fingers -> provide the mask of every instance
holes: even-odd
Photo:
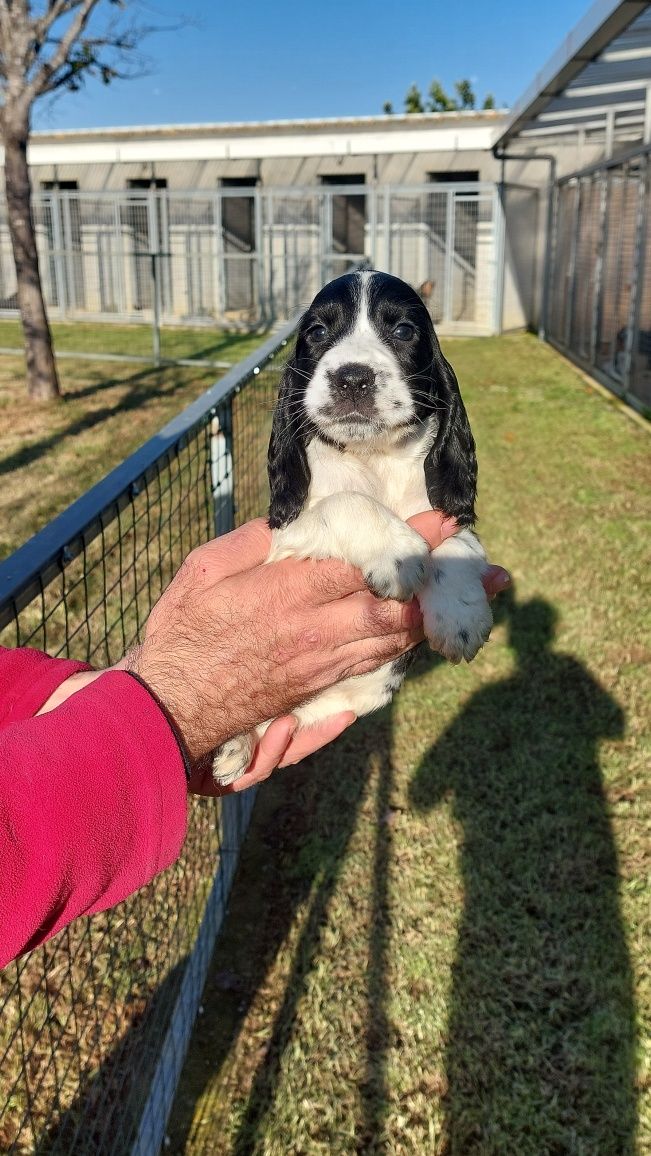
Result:
[[[336,559],[327,559],[318,561],[306,561],[302,564],[304,568],[304,579],[311,593],[319,603],[334,602],[346,596],[366,589],[366,584],[360,571],[351,565]]]
[[[511,578],[508,572],[502,567],[493,565],[489,565],[482,576],[482,583],[488,597],[492,598],[507,588],[511,583]]]
[[[297,719],[290,715],[275,720],[271,723],[258,743],[253,757],[244,775],[233,784],[231,789],[233,793],[237,793],[267,779],[278,765],[290,742],[291,738],[297,726]]]
[[[442,541],[456,532],[459,527],[453,518],[447,517],[440,511],[434,510],[429,510],[417,514],[407,519],[408,524],[414,528],[428,543],[432,550],[441,545]]]
[[[331,632],[335,645],[339,645],[339,640],[350,643],[373,639],[377,640],[388,635],[403,634],[420,629],[422,622],[422,615],[417,599],[404,603],[389,599],[382,600],[375,598],[368,590],[350,595],[334,604],[329,609]]]
[[[259,742],[252,760],[244,775],[231,786],[230,792],[237,793],[267,779],[277,767],[285,767],[299,762],[335,739],[356,720],[355,712],[347,711],[332,716],[315,726],[295,733],[298,722],[294,716],[285,716],[272,722]]]
[[[356,721],[357,715],[352,711],[347,711],[329,717],[317,725],[304,730],[300,730],[291,738],[278,766],[283,767],[294,765],[331,742]]]

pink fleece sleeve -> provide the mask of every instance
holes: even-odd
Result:
[[[52,659],[35,651],[5,651],[0,648],[0,966],[44,941],[77,916],[97,912],[117,903],[147,883],[178,856],[185,836],[187,783],[182,756],[167,719],[145,688],[125,672],[108,672],[67,699],[61,706],[42,716],[32,717],[59,684],[85,665]]]

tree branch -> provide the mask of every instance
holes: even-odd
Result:
[[[73,10],[73,5],[77,8],[76,15],[63,35],[58,47],[48,61],[44,61],[28,85],[26,95],[30,102],[40,95],[52,90],[50,82],[54,78],[57,71],[66,63],[69,52],[81,34],[98,0],[55,0],[55,6],[60,3],[67,4],[69,12]]]

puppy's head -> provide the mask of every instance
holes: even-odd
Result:
[[[417,427],[431,410],[431,368],[438,346],[428,312],[417,294],[403,281],[383,273],[365,272],[345,275],[330,283],[318,294],[301,322],[296,349],[296,367],[306,375],[303,408],[318,434],[342,446],[363,442],[404,438],[406,430]]]
[[[421,439],[427,492],[432,504],[468,525],[474,520],[474,447],[454,373],[442,354],[427,309],[415,291],[400,279],[380,272],[368,271],[344,275],[323,287],[301,320],[294,354],[283,377],[269,451],[271,494],[270,522],[273,528],[290,522],[303,508],[309,487],[308,442],[316,437],[345,451],[397,448]],[[449,442],[452,458],[444,452]],[[451,477],[460,470],[466,477]]]

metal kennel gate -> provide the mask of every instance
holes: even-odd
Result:
[[[33,201],[45,299],[52,319],[146,323],[158,326],[262,325],[289,317],[306,305],[322,284],[364,260],[404,279],[421,291],[441,332],[474,334],[497,332],[497,288],[501,257],[498,199],[493,184],[431,184],[421,186],[327,185],[284,188],[228,187],[208,192],[132,187],[119,193],[88,193],[58,188],[39,191]],[[4,203],[0,202],[0,316],[17,317],[16,283]]]

